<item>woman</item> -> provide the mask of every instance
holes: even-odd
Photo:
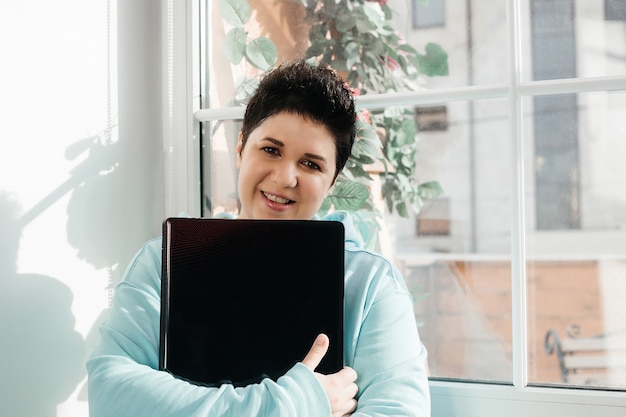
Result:
[[[276,381],[266,380],[240,389],[227,384],[217,388],[196,386],[158,370],[161,255],[161,240],[147,242],[132,262],[123,281],[117,287],[109,318],[101,329],[102,341],[88,362],[90,417],[195,416],[378,416],[430,416],[430,404],[425,366],[426,352],[418,337],[411,297],[402,278],[391,262],[376,254],[361,249],[355,228],[346,213],[334,213],[324,219],[343,222],[346,229],[344,358],[347,366],[335,374],[324,375],[314,372],[329,347],[328,337],[320,334],[302,361]],[[266,75],[248,104],[237,146],[238,188],[241,205],[239,218],[260,219],[313,219],[350,155],[355,135],[355,110],[352,96],[342,80],[329,68],[311,66],[302,61],[280,66]]]

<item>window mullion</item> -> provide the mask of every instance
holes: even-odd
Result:
[[[523,126],[521,96],[519,92],[522,70],[521,47],[521,9],[520,0],[511,0],[507,3],[509,54],[509,90],[510,112],[509,135],[511,142],[511,189],[511,258],[512,330],[513,383],[516,388],[526,387],[528,383],[528,329],[525,254],[524,187]]]

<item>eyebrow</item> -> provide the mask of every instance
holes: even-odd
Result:
[[[283,142],[277,139],[270,137],[266,137],[262,140],[268,141],[279,147],[283,147],[285,146]],[[305,155],[309,158],[317,160],[326,163],[327,159],[324,157],[320,155],[309,153],[305,153]]]

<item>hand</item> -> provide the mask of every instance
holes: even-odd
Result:
[[[338,417],[349,416],[356,409],[357,403],[355,397],[358,391],[358,387],[355,382],[357,377],[356,373],[352,368],[346,367],[333,374],[325,375],[315,372],[316,369],[327,352],[329,345],[329,338],[324,334],[319,334],[310,350],[302,362],[305,365],[315,373],[315,375],[322,386],[329,400],[333,417]]]

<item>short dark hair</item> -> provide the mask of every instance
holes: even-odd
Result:
[[[302,60],[289,63],[284,63],[264,75],[256,91],[247,104],[241,131],[243,149],[250,134],[266,119],[281,112],[295,113],[325,126],[335,139],[336,151],[336,166],[335,177],[342,170],[350,156],[356,133],[356,114],[353,96],[349,88],[337,73],[325,65],[314,66]]]

